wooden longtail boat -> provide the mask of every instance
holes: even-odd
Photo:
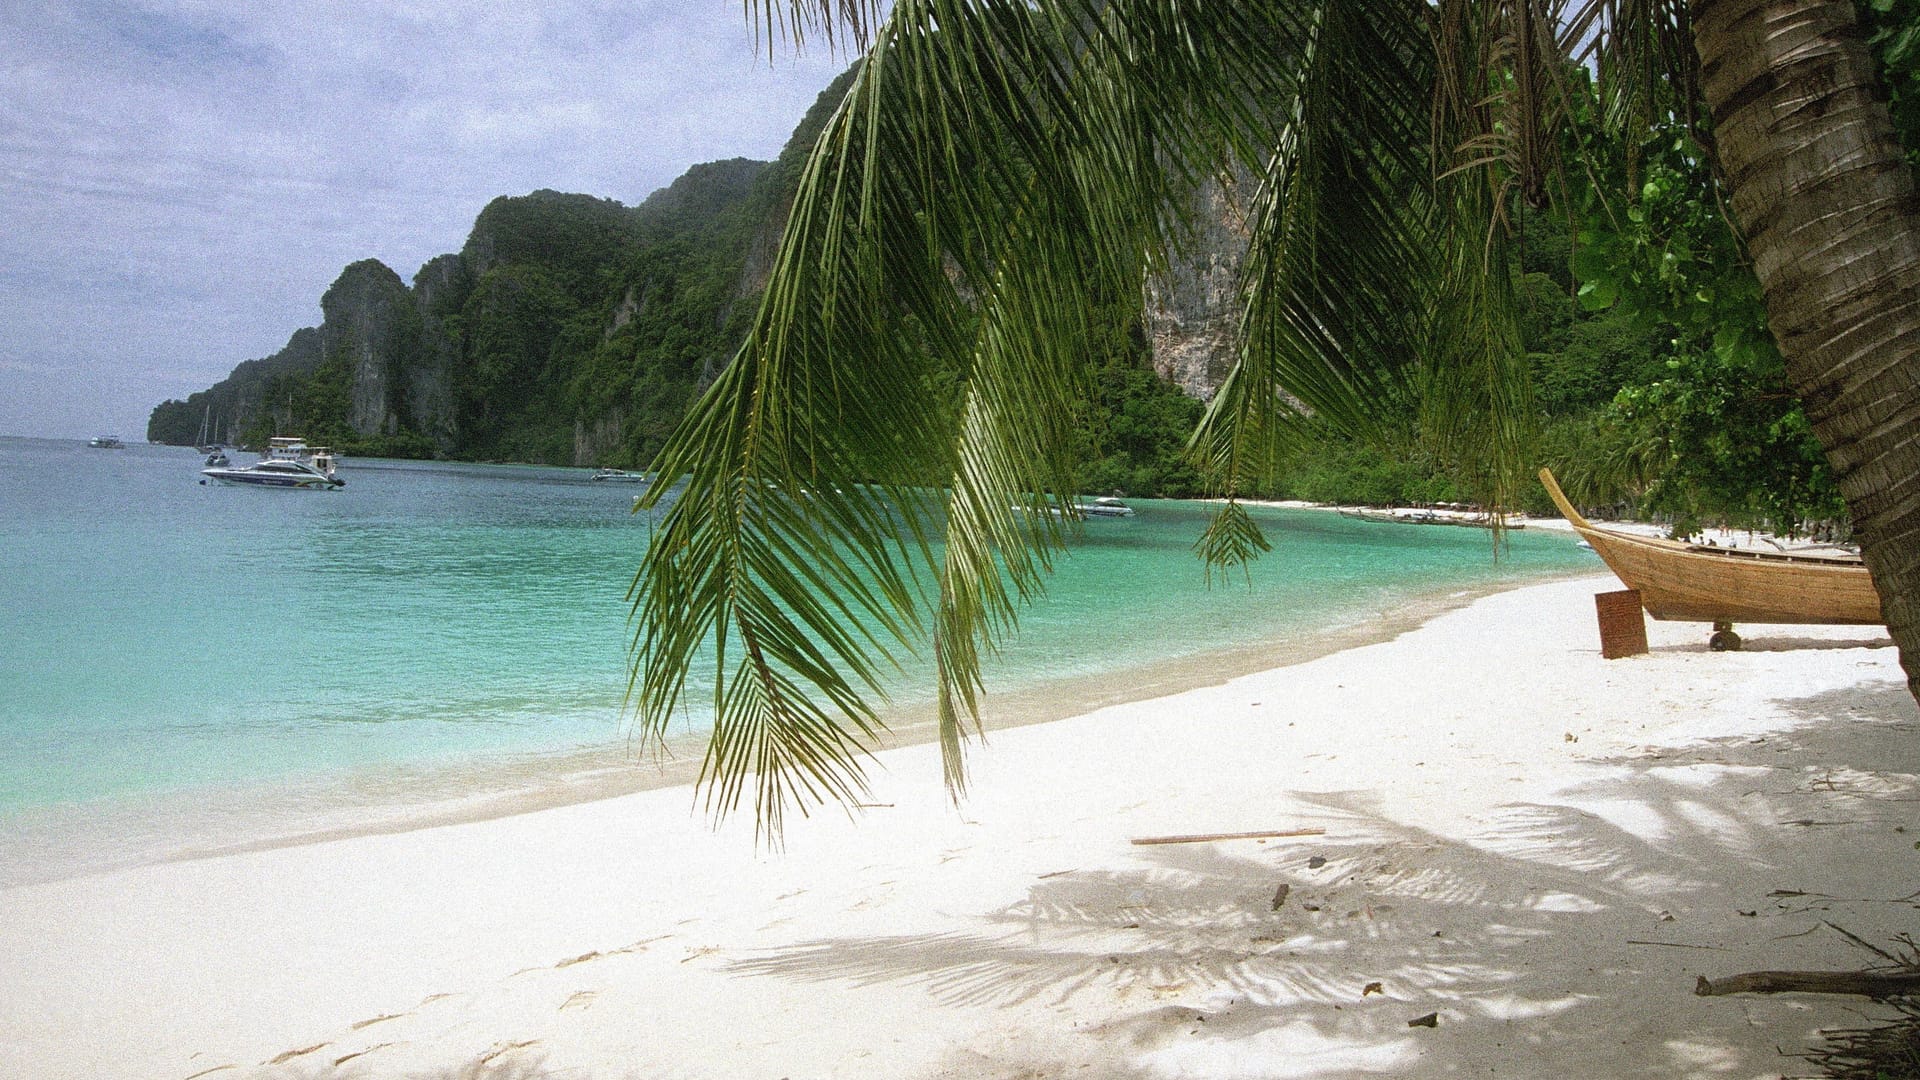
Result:
[[[1879,599],[1867,569],[1857,557],[1792,554],[1706,546],[1610,531],[1594,526],[1575,510],[1547,468],[1538,473],[1552,500],[1573,527],[1629,588],[1637,590],[1647,613],[1658,620],[1730,623],[1884,625]]]

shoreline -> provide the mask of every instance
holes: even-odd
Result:
[[[692,786],[705,751],[705,734],[681,733],[657,748],[610,742],[569,752],[498,754],[431,764],[377,767],[173,792],[146,793],[14,811],[0,840],[0,888],[48,883],[136,868],[487,821],[658,790]],[[969,738],[975,753],[1002,731],[1059,721],[1107,708],[1178,694],[1393,639],[1490,594],[1589,575],[1591,571],[1571,570],[1510,581],[1482,582],[1417,592],[1401,610],[1371,612],[1321,630],[1316,641],[1267,640],[1154,662],[1118,681],[1110,674],[1069,676],[1031,687],[995,692],[991,673],[982,704],[983,734]],[[932,743],[938,738],[929,702],[917,702],[881,711],[885,728],[875,754]]]
[[[212,857],[0,890],[0,1074],[134,1077],[661,1076],[746,1078],[1299,1077],[1518,1075],[1749,1077],[1772,1074],[1820,1028],[1859,1026],[1857,1002],[1808,996],[1696,999],[1693,977],[1767,968],[1859,968],[1872,960],[1825,925],[1882,946],[1907,928],[1920,786],[1920,718],[1886,636],[1858,627],[1756,627],[1747,652],[1708,653],[1698,625],[1649,622],[1650,655],[1601,661],[1591,597],[1613,579],[1592,574],[1485,595],[1388,640],[1050,723],[999,730],[972,754],[971,796],[954,809],[940,788],[938,747],[923,742],[881,752],[867,809],[788,821],[784,849],[756,846],[750,820],[713,827],[683,789],[666,788],[482,821]],[[1137,838],[1302,828],[1317,836],[1140,846]]]

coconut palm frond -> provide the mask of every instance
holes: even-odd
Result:
[[[1570,7],[1565,22],[1566,53],[1595,70],[1608,126],[1616,132],[1644,132],[1658,122],[1677,117],[1707,146],[1697,50],[1693,46],[1691,7],[1685,0],[1579,0]]]
[[[1472,170],[1497,176],[1505,190],[1516,191],[1528,206],[1538,208],[1547,203],[1549,186],[1560,170],[1560,134],[1568,90],[1565,53],[1557,31],[1566,21],[1565,0],[1517,0],[1496,4],[1473,3],[1468,0],[1447,0],[1436,7],[1433,31],[1437,75],[1435,99],[1436,143],[1445,170]]]
[[[1271,550],[1271,544],[1243,506],[1236,501],[1229,501],[1221,511],[1213,516],[1195,547],[1207,568],[1209,584],[1215,571],[1226,572],[1240,568],[1251,586],[1249,564],[1258,556]]]
[[[860,0],[748,0],[773,33],[852,33],[867,44],[861,65],[805,167],[762,305],[745,345],[662,451],[646,504],[663,515],[634,585],[633,701],[642,733],[655,737],[686,700],[693,665],[713,665],[715,729],[702,773],[710,809],[722,815],[751,800],[763,829],[776,834],[786,809],[858,798],[891,672],[929,646],[937,669],[942,751],[952,791],[964,790],[964,744],[980,729],[981,663],[1011,631],[1072,529],[1073,417],[1095,368],[1139,315],[1145,275],[1164,265],[1195,186],[1237,167],[1264,175],[1251,222],[1241,348],[1189,449],[1230,502],[1198,546],[1213,567],[1241,566],[1267,544],[1235,498],[1252,487],[1302,420],[1388,443],[1418,429],[1465,461],[1510,457],[1521,399],[1505,388],[1515,357],[1502,286],[1474,283],[1502,257],[1497,217],[1514,156],[1496,137],[1497,76],[1438,54],[1444,10],[1422,0],[1195,5],[1187,0],[899,0],[881,20]],[[1475,63],[1511,54],[1463,34]]]
[[[1434,37],[1437,77],[1430,145],[1439,159],[1435,186],[1438,260],[1418,402],[1423,440],[1483,505],[1512,507],[1528,477],[1533,411],[1508,268],[1506,211],[1516,198],[1540,200],[1549,175],[1557,173],[1557,140],[1541,134],[1561,127],[1565,103],[1554,88],[1564,59],[1552,28],[1563,20],[1562,5],[1551,0],[1522,0],[1492,7],[1450,0],[1441,5]],[[1477,147],[1503,147],[1498,157],[1461,161]]]
[[[754,31],[756,43],[771,53],[784,39],[798,48],[815,38],[822,40],[830,50],[850,49],[863,52],[868,46],[876,27],[881,24],[888,4],[883,0],[742,0],[747,23]]]
[[[1078,278],[1044,283],[1028,277],[1041,269],[1022,262],[1007,262],[983,301],[979,354],[965,389],[957,451],[945,514],[945,550],[934,636],[939,697],[938,719],[944,774],[955,799],[965,792],[964,745],[969,730],[979,733],[980,662],[1015,625],[1019,605],[1039,594],[1068,528],[1073,464],[1070,419],[1082,394],[1079,347],[1087,344],[1088,298],[1072,301]]]
[[[1404,424],[1419,368],[1416,351],[1434,259],[1432,167],[1425,151],[1432,89],[1430,51],[1420,4],[1405,2],[1389,13],[1345,4],[1323,4],[1303,26],[1286,102],[1255,208],[1243,287],[1245,303],[1239,354],[1194,436],[1191,453],[1230,498],[1268,473],[1291,429],[1308,414],[1336,430],[1378,440]],[[1223,521],[1218,537],[1242,536],[1244,527]],[[1249,555],[1255,550],[1236,543],[1207,549]]]
[[[1510,505],[1523,480],[1531,412],[1506,275],[1504,211],[1512,186],[1536,166],[1516,110],[1538,108],[1549,95],[1538,84],[1557,45],[1550,29],[1554,6],[1504,5],[1508,20],[1489,20],[1484,6],[1403,4],[1391,11],[1329,4],[1317,10],[1257,207],[1244,289],[1247,297],[1241,352],[1194,438],[1193,453],[1229,496],[1252,482],[1307,416],[1318,426],[1390,448],[1419,437],[1487,502]],[[1530,103],[1514,90],[1522,81],[1534,86]],[[1222,522],[1220,537],[1236,537],[1242,530]],[[1206,549],[1234,553],[1245,547],[1215,543]]]
[[[1057,4],[917,0],[897,4],[875,31],[860,69],[805,167],[766,296],[747,342],[655,461],[659,478],[644,504],[664,513],[634,585],[633,701],[642,733],[655,736],[684,700],[692,664],[714,664],[716,727],[702,774],[711,810],[724,815],[751,798],[763,828],[776,832],[785,807],[855,798],[863,788],[859,758],[875,746],[888,672],[932,640],[950,782],[959,791],[967,726],[978,727],[979,661],[1011,627],[1019,604],[1035,594],[1073,523],[1053,514],[1072,498],[1072,418],[1091,370],[1139,310],[1145,268],[1160,258],[1181,190],[1216,160],[1251,147],[1256,105],[1237,89],[1272,81],[1274,36],[1251,15],[1229,10],[1204,19],[1177,1]]]
[[[1068,57],[1051,138],[1033,144],[1035,174],[1073,176],[1076,186],[1054,190],[1044,183],[1012,219],[1019,228],[995,244],[993,279],[981,295],[977,361],[968,380],[946,517],[946,554],[935,634],[944,771],[955,797],[964,792],[963,743],[978,727],[980,659],[1014,628],[1018,605],[1037,594],[1071,520],[1073,405],[1089,391],[1085,375],[1140,316],[1145,274],[1161,265],[1192,188],[1260,145],[1265,103],[1277,99],[1282,82],[1275,56],[1290,25],[1258,7],[1229,6],[1198,16],[1183,4],[1150,3],[1059,5],[1053,28]]]

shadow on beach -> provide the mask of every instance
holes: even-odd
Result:
[[[1860,968],[1874,961],[1831,930],[1836,926],[1876,943],[1912,928],[1916,883],[1908,872],[1920,833],[1920,720],[1903,688],[1892,684],[1782,703],[1792,722],[1764,733],[1587,758],[1577,780],[1548,799],[1510,803],[1451,837],[1384,816],[1369,792],[1288,793],[1308,821],[1327,827],[1327,837],[1257,847],[1243,842],[1139,848],[1128,870],[1045,874],[973,932],[815,939],[730,962],[731,975],[827,984],[916,987],[940,1005],[1015,1010],[1028,1025],[1070,1005],[1079,1023],[1032,1051],[1061,1062],[970,1060],[976,1075],[1015,1075],[1115,1047],[1103,1076],[1159,1075],[1213,1061],[1216,1075],[1354,1077],[1389,1075],[1749,1075],[1791,1069],[1818,1029],[1859,1018],[1845,998],[1697,999],[1693,979],[1759,968]]]

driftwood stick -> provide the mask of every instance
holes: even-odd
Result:
[[[1279,838],[1325,835],[1326,829],[1313,827],[1287,830],[1180,835],[1132,838],[1131,843],[1135,845],[1176,844],[1224,840]]]
[[[1920,992],[1920,972],[1755,971],[1712,980],[1700,975],[1695,990],[1697,996],[1720,996],[1741,993],[1763,993],[1796,992],[1857,995],[1878,999]]]

